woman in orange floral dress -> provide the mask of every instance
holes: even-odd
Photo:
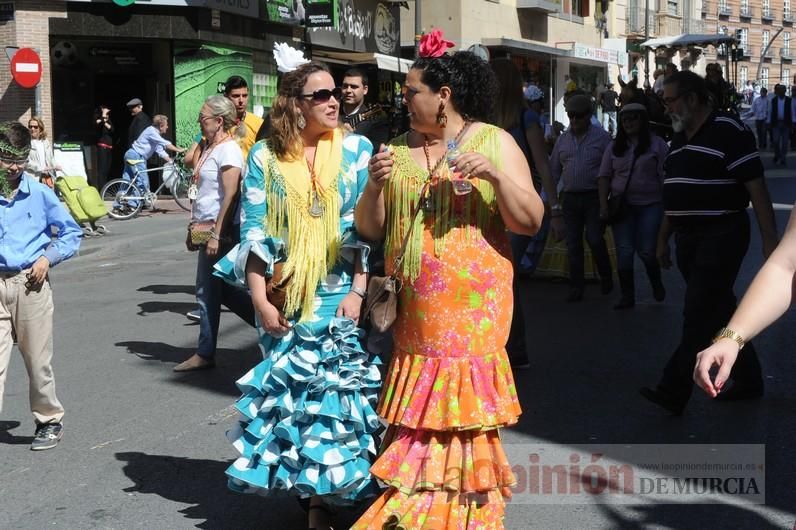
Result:
[[[416,61],[407,76],[403,97],[410,113],[412,131],[391,141],[391,147],[373,157],[369,165],[369,181],[356,210],[356,223],[362,238],[386,241],[388,270],[407,230],[412,230],[400,275],[403,282],[394,332],[395,351],[381,395],[379,414],[390,424],[382,454],[370,471],[390,487],[354,525],[354,529],[404,528],[409,529],[483,530],[503,527],[504,500],[515,480],[501,445],[498,428],[515,423],[521,413],[505,348],[512,313],[512,275],[511,254],[506,231],[532,235],[539,227],[543,213],[542,202],[532,187],[530,171],[524,156],[509,133],[487,124],[497,85],[489,65],[467,51],[443,56],[445,41],[437,38],[438,47]],[[412,211],[427,180],[432,184],[414,226],[409,226]],[[472,184],[471,192],[458,195],[453,188],[463,178]]]

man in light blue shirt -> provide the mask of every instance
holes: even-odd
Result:
[[[751,107],[751,112],[755,121],[755,125],[757,137],[758,150],[766,149],[767,145],[766,139],[767,127],[767,123],[769,116],[769,102],[767,89],[764,86],[760,91],[759,95],[753,100]]]
[[[62,420],[65,411],[56,396],[51,360],[53,353],[53,303],[48,276],[49,268],[74,255],[79,247],[81,230],[61,204],[52,190],[24,171],[30,149],[31,138],[28,129],[16,122],[0,123],[0,407],[1,411],[5,380],[13,345],[12,330],[15,330],[19,349],[24,359],[30,381],[30,405],[37,427],[31,450],[43,450],[55,447],[62,436]]]
[[[163,136],[168,131],[168,118],[164,115],[154,115],[153,125],[146,127],[124,155],[124,170],[122,178],[128,181],[134,181],[139,192],[142,196],[150,190],[146,162],[155,152],[166,162],[170,162],[171,158],[167,155],[167,150],[177,153],[185,151],[174,146]],[[115,201],[113,207],[115,211],[123,212],[127,208],[137,208],[139,202],[134,199],[127,199],[125,205]],[[130,190],[125,195],[131,195]]]

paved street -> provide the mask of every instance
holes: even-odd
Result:
[[[306,529],[304,514],[293,500],[241,496],[227,491],[223,472],[235,454],[223,434],[234,423],[232,405],[238,394],[233,382],[259,359],[254,330],[225,312],[216,370],[185,375],[173,374],[172,367],[192,353],[199,329],[183,316],[193,305],[195,255],[183,249],[187,213],[172,211],[121,222],[107,222],[111,235],[83,241],[81,255],[56,268],[51,275],[56,299],[55,369],[58,394],[67,409],[64,439],[55,450],[37,453],[28,450],[34,428],[27,401],[27,382],[20,356],[13,354],[0,426],[0,528],[146,529],[219,528]],[[505,523],[508,529],[790,529],[796,525],[796,463],[792,447],[796,434],[794,379],[796,375],[796,320],[792,312],[756,340],[767,383],[766,397],[758,402],[714,403],[696,392],[683,418],[669,417],[637,395],[638,386],[654,384],[679,337],[682,282],[674,269],[664,274],[669,296],[664,304],[654,303],[644,276],[638,275],[639,302],[634,310],[620,313],[610,309],[618,295],[600,296],[596,285],[588,287],[583,304],[565,304],[566,285],[541,279],[524,282],[532,368],[515,374],[524,413],[519,424],[503,433],[505,445],[550,444],[574,450],[593,444],[765,444],[765,505],[755,505],[733,499],[714,504],[662,504],[640,499],[636,505],[584,504],[509,505]],[[778,169],[768,174],[774,202],[791,205],[796,199],[795,171]],[[756,231],[738,286],[741,293],[762,262]],[[334,528],[347,528],[356,515],[340,513]],[[776,212],[780,229],[784,228],[789,211],[784,206]]]

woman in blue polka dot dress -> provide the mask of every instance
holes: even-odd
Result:
[[[367,283],[368,245],[359,241],[353,225],[354,207],[367,182],[367,164],[373,149],[367,138],[342,131],[337,122],[340,94],[326,66],[310,62],[285,75],[271,113],[271,129],[266,140],[256,143],[249,156],[242,190],[241,243],[216,264],[216,275],[249,288],[257,315],[262,361],[237,382],[243,394],[236,406],[241,415],[238,428],[228,434],[240,456],[227,471],[230,487],[235,491],[261,493],[284,489],[310,501],[310,527],[328,527],[326,503],[350,503],[376,492],[377,487],[368,471],[376,451],[375,432],[381,427],[375,409],[381,382],[376,360],[361,347],[362,332],[358,325]],[[284,312],[280,312],[268,299],[265,286],[277,263],[283,264],[283,276],[288,279]]]

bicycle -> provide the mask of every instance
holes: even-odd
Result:
[[[103,187],[100,193],[103,201],[113,203],[108,214],[115,219],[124,220],[132,218],[138,215],[145,205],[154,209],[159,194],[164,188],[168,188],[174,201],[184,210],[190,211],[191,205],[188,196],[188,189],[191,183],[191,172],[183,165],[183,156],[180,154],[175,156],[174,160],[165,164],[161,167],[136,172],[135,176],[129,181],[119,178],[108,181]],[[155,190],[142,193],[136,184],[137,179],[142,176],[148,178],[147,174],[162,171],[162,184]]]

